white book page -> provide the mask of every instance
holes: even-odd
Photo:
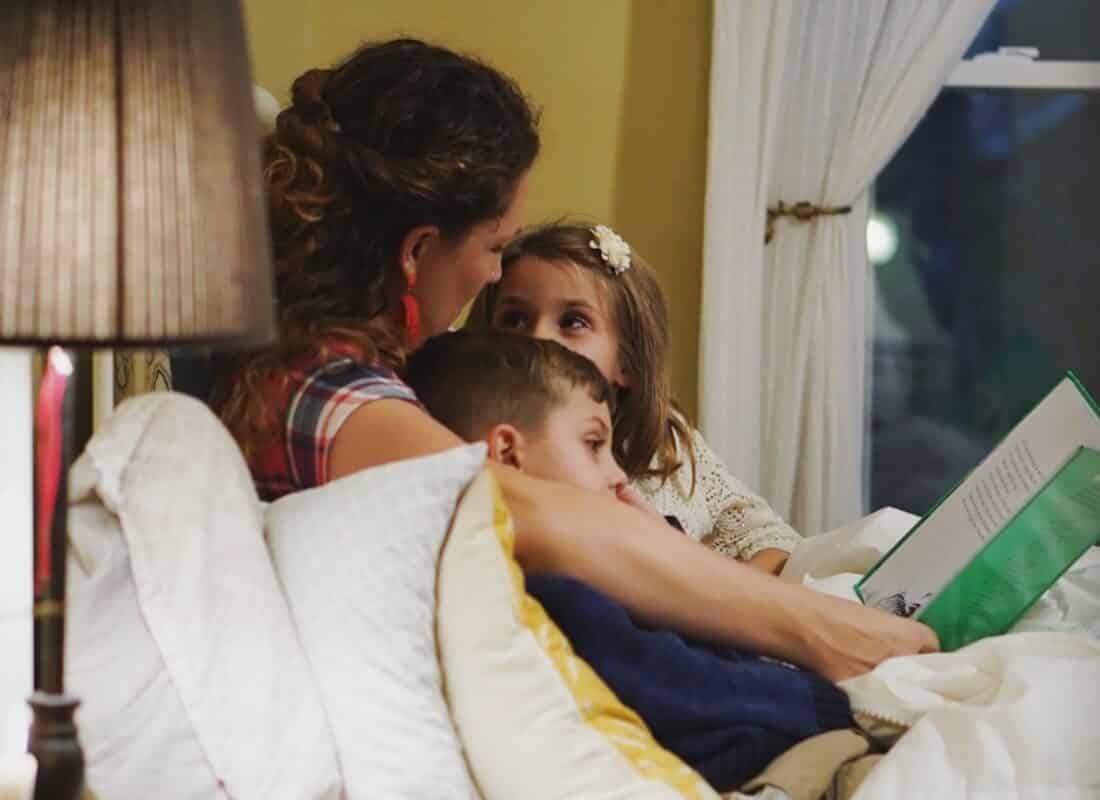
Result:
[[[1067,377],[1030,412],[980,464],[859,587],[865,603],[908,615],[927,604],[1028,501],[1083,445],[1100,449],[1100,420],[1074,383]]]

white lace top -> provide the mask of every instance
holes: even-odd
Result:
[[[693,484],[690,462],[678,447],[678,454],[686,463],[665,482],[656,477],[634,480],[631,485],[645,496],[659,513],[676,517],[688,534],[720,552],[746,561],[765,549],[779,549],[790,553],[802,538],[763,499],[730,474],[721,460],[708,446],[699,432],[693,428],[693,439],[698,473],[694,494],[688,496]]]

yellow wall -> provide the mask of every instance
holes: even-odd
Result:
[[[697,345],[711,0],[369,0],[334,0],[313,4],[280,0],[245,0],[256,80],[285,102],[292,79],[307,68],[335,63],[365,40],[410,34],[480,57],[512,76],[542,112],[543,150],[532,177],[531,222],[572,213],[609,221],[657,268],[671,309],[673,381],[677,396],[690,412],[695,409]]]

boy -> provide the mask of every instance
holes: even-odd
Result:
[[[611,453],[611,388],[593,363],[555,343],[512,334],[462,332],[433,337],[409,358],[404,378],[431,415],[466,441],[486,441],[491,459],[512,466],[537,477],[564,482],[595,491],[622,494],[628,480]]]
[[[846,694],[813,673],[753,656],[717,651],[669,632],[647,628],[631,618],[620,605],[580,581],[560,576],[528,575],[525,586],[566,634],[578,655],[586,660],[623,702],[639,713],[659,742],[686,761],[721,792],[737,788],[785,750],[804,738],[852,724]],[[491,459],[541,477],[597,491],[609,491],[632,503],[635,499],[626,493],[626,477],[610,453],[612,389],[594,364],[556,343],[515,334],[461,331],[431,338],[408,358],[405,379],[430,414],[466,441],[486,441]]]

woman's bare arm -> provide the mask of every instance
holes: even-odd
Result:
[[[515,521],[517,557],[527,571],[564,573],[593,585],[648,621],[699,638],[724,643],[801,664],[837,681],[866,671],[891,656],[936,650],[936,637],[927,626],[781,581],[707,549],[646,513],[611,497],[533,478],[508,467],[494,466]],[[381,400],[358,409],[341,427],[330,451],[329,476],[337,478],[363,468],[443,450],[461,444],[460,440],[414,405],[398,400]]]
[[[759,552],[745,562],[749,566],[771,575],[777,575],[781,572],[789,557],[789,552],[776,548],[769,548]]]

